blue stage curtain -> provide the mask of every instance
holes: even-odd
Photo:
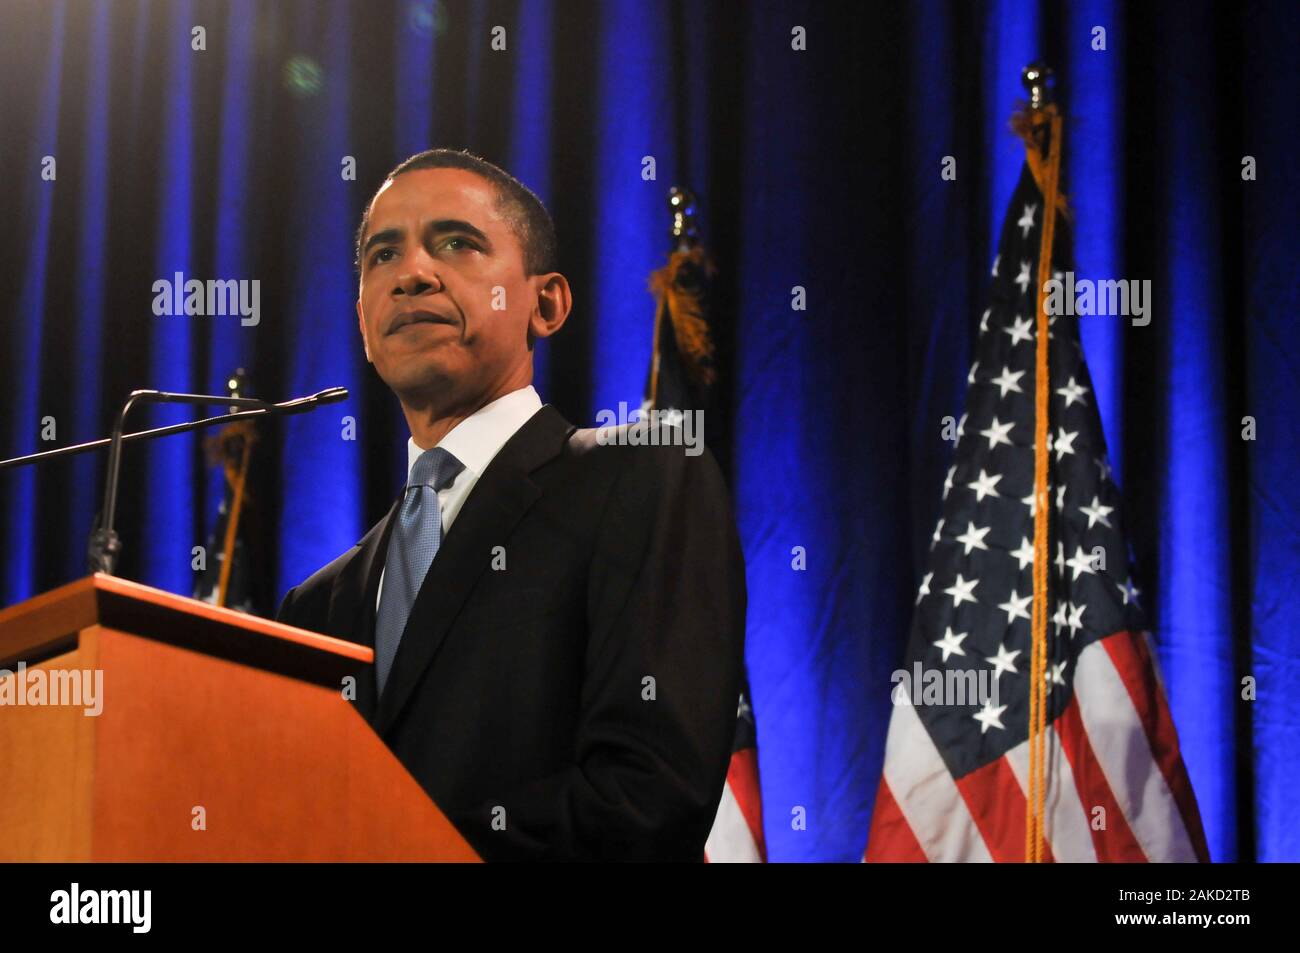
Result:
[[[773,860],[857,860],[862,853],[883,755],[891,672],[897,666],[949,456],[941,419],[958,416],[998,225],[1024,153],[1007,128],[1024,64],[1041,56],[1056,68],[1067,119],[1065,161],[1081,277],[1151,279],[1155,309],[1146,328],[1113,317],[1083,320],[1084,341],[1170,701],[1214,860],[1300,860],[1300,704],[1292,687],[1300,682],[1300,370],[1296,155],[1300,8],[1291,3],[949,2],[882,3],[504,2],[9,0],[0,7],[0,455],[9,456],[102,436],[131,387],[219,392],[233,367],[248,367],[259,395],[280,398],[342,384],[349,402],[263,429],[251,498],[269,517],[253,543],[263,561],[263,606],[355,542],[394,498],[404,466],[405,427],[392,397],[365,363],[356,328],[352,238],[363,204],[393,163],[432,144],[473,148],[521,176],[553,209],[577,306],[563,334],[537,347],[537,389],[579,425],[641,398],[654,318],[645,280],[667,253],[666,188],[685,183],[698,193],[705,239],[718,262],[720,408],[708,431],[732,485],[749,582],[748,665],[757,720],[768,851]],[[120,512],[123,575],[184,594],[192,589],[191,548],[202,543],[221,495],[221,476],[205,466],[200,436],[127,449]],[[100,504],[103,456],[0,474],[0,603],[10,604],[85,574],[85,540]],[[153,315],[154,281],[184,278],[260,280],[261,320]],[[186,418],[174,408],[138,414],[138,426]],[[956,160],[956,181],[940,178],[945,156]]]

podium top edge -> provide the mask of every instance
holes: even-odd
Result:
[[[74,637],[82,630],[98,625],[230,659],[282,671],[286,674],[326,672],[330,677],[373,662],[373,650],[363,645],[203,602],[122,578],[96,573],[56,588],[0,611],[0,659],[18,659]]]
[[[373,662],[373,650],[354,642],[295,627],[266,618],[217,606],[207,602],[165,591],[144,584],[97,572],[72,584],[89,584],[99,591],[137,599],[195,615],[257,633],[320,649],[358,661],[369,663]]]

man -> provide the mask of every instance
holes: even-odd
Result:
[[[731,750],[742,661],[746,595],[742,556],[721,472],[710,452],[689,456],[680,445],[627,446],[627,425],[605,433],[573,427],[531,387],[533,342],[558,332],[571,310],[570,285],[556,269],[554,227],[539,199],[505,171],[468,153],[432,149],[397,166],[372,199],[358,232],[359,326],[367,358],[397,397],[410,427],[408,487],[386,516],[350,550],[285,595],[279,620],[375,647],[376,665],[358,684],[355,705],[484,859],[700,859],[719,802]]]

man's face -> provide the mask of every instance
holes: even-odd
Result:
[[[403,173],[383,187],[372,202],[368,226],[362,242],[358,317],[367,355],[381,377],[407,406],[472,404],[485,398],[507,381],[531,378],[531,357],[527,338],[530,316],[537,307],[537,291],[524,273],[521,245],[510,226],[498,211],[496,187],[476,174],[460,169],[424,169]]]

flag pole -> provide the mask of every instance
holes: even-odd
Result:
[[[673,186],[669,191],[667,200],[672,219],[670,234],[673,246],[672,254],[689,252],[696,244],[696,231],[694,219],[695,203],[693,195],[684,188]],[[647,399],[649,407],[658,407],[659,391],[658,387],[661,358],[660,342],[665,318],[666,297],[661,293],[657,293],[649,392]],[[652,291],[657,290],[652,276]]]
[[[1050,389],[1048,354],[1050,319],[1046,311],[1046,285],[1051,275],[1055,217],[1061,202],[1059,192],[1062,122],[1060,111],[1051,100],[1052,71],[1040,63],[1032,63],[1022,71],[1022,82],[1029,94],[1028,110],[1013,119],[1013,127],[1025,138],[1028,163],[1044,199],[1036,293],[1035,435],[1033,600],[1030,687],[1029,762],[1029,794],[1026,804],[1026,862],[1037,863],[1043,861],[1046,787],[1046,705],[1049,541],[1048,448]]]
[[[232,491],[231,509],[227,516],[223,546],[223,555],[215,600],[216,606],[225,606],[234,559],[234,553],[250,460],[251,447],[256,438],[256,431],[251,422],[239,421],[229,425],[221,431],[217,443],[226,481]],[[241,367],[226,382],[231,397],[241,397],[241,391],[247,391],[247,377]]]
[[[711,363],[714,349],[709,330],[698,280],[713,273],[713,267],[699,241],[696,219],[696,198],[687,188],[675,186],[669,189],[667,203],[673,219],[670,231],[672,247],[667,264],[650,275],[649,287],[656,300],[651,366],[646,391],[644,409],[659,408],[661,403],[660,380],[663,335],[669,330],[673,335],[678,353],[692,383],[703,393],[714,383],[715,373]]]
[[[223,436],[223,441],[233,445],[237,436],[240,459],[237,465],[229,458],[225,465],[225,477],[234,492],[223,544],[223,556],[215,604],[225,607],[234,557],[238,526],[241,513],[254,433],[252,426],[243,421],[229,425]]]

